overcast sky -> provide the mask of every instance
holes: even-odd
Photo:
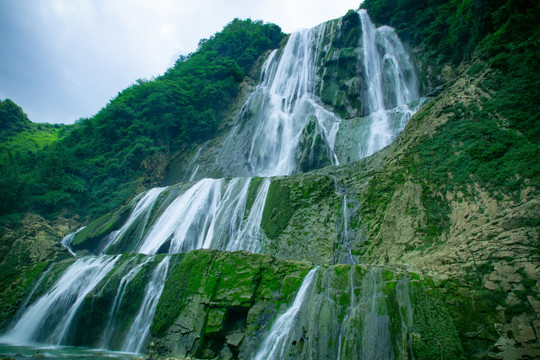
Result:
[[[92,116],[120,91],[139,79],[157,76],[173,65],[179,54],[187,54],[195,50],[200,39],[207,38],[218,31],[235,18],[261,20],[278,24],[284,32],[289,33],[301,28],[308,28],[328,20],[344,15],[348,9],[358,9],[361,0],[0,0],[0,99],[10,98],[23,108],[33,122],[72,123],[82,117]]]

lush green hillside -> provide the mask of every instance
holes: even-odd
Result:
[[[197,52],[182,57],[163,76],[149,81],[141,80],[122,92],[92,118],[82,119],[68,129],[60,141],[53,141],[61,134],[49,128],[35,136],[21,134],[13,137],[19,131],[33,126],[19,108],[9,100],[2,102],[2,121],[10,124],[5,135],[11,137],[2,144],[6,154],[14,153],[17,149],[33,151],[27,152],[18,151],[16,157],[9,157],[0,164],[2,193],[0,197],[0,216],[3,222],[17,220],[28,210],[52,219],[65,208],[71,213],[93,216],[105,213],[135,195],[137,186],[145,174],[150,174],[172,154],[183,150],[189,145],[209,139],[215,134],[223,115],[239,93],[240,84],[255,62],[265,51],[277,47],[283,36],[278,26],[257,21],[236,19],[211,38],[201,41]],[[40,151],[30,148],[22,142],[41,148],[48,142],[50,146]]]
[[[0,100],[0,140],[3,141],[7,140],[11,136],[13,136],[25,129],[29,128],[31,123],[27,116],[19,106],[9,99]]]
[[[0,164],[10,163],[11,159],[19,159],[24,156],[42,149],[55,142],[65,134],[67,126],[61,124],[33,123],[29,120],[20,107],[8,99],[0,102]]]

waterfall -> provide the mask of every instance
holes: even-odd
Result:
[[[70,266],[48,292],[29,307],[11,330],[3,337],[3,341],[15,344],[27,344],[37,342],[58,345],[63,343],[76,313],[86,296],[113,268],[119,256],[102,256],[98,257],[82,257]]]
[[[123,351],[139,353],[148,336],[152,320],[165,283],[169,262],[169,257],[165,257],[156,268],[147,287],[143,301],[139,310],[123,344]]]
[[[392,351],[390,339],[390,328],[389,330],[390,319],[385,304],[385,295],[382,291],[382,281],[377,268],[371,268],[364,280],[362,297],[364,312],[364,318],[362,332],[361,349],[362,359],[373,359],[388,360],[392,359]]]
[[[260,186],[248,217],[245,223],[237,234],[225,249],[229,251],[246,250],[254,252],[258,252],[261,250],[260,239],[260,227],[265,203],[271,181],[267,178],[265,178]]]
[[[295,324],[297,315],[303,303],[304,303],[307,292],[315,278],[318,267],[315,267],[306,275],[298,292],[293,302],[286,312],[277,317],[269,333],[266,337],[257,353],[254,357],[254,360],[260,360],[283,359],[288,343],[288,337]]]
[[[360,157],[366,157],[390,144],[397,134],[402,131],[407,122],[414,112],[408,105],[419,98],[418,86],[414,70],[408,55],[393,29],[385,25],[376,29],[365,10],[359,10],[359,16],[361,21],[362,37],[362,50],[363,66],[367,88],[367,107],[369,114],[368,118],[370,123],[366,144],[360,144]]]
[[[409,293],[409,278],[406,273],[395,273],[392,268],[372,267],[368,268],[358,265],[338,265],[336,269],[323,268],[318,271],[318,285],[304,294],[307,276],[293,303],[285,313],[277,318],[258,350],[256,359],[359,359],[414,359],[413,350],[413,310]],[[335,288],[336,284],[343,284],[348,282],[348,286]],[[348,302],[342,301],[348,297]]]
[[[142,267],[150,261],[152,257],[146,257],[142,262],[137,265],[126,274],[122,278],[119,283],[116,295],[114,299],[113,304],[110,311],[106,326],[100,341],[100,348],[108,348],[113,334],[114,333],[117,314],[120,306],[121,305],[127,288],[130,283],[140,271]]]
[[[129,229],[132,229],[132,225],[136,223],[136,232],[134,236],[140,240],[145,229],[154,205],[159,196],[166,188],[165,187],[151,188],[137,203],[130,215],[120,229],[112,232],[108,237],[107,243],[104,247],[104,251],[108,251],[108,249],[114,247],[119,242]]]
[[[410,297],[409,283],[408,274],[397,282],[396,289],[397,301],[401,310],[400,312],[401,318],[401,342],[398,347],[400,352],[400,358],[406,359],[415,360],[414,352],[412,350],[413,346],[411,332],[413,328],[413,309]]]
[[[76,255],[74,251],[72,250],[71,245],[73,239],[78,232],[82,231],[85,227],[84,226],[82,227],[76,231],[67,235],[61,240],[61,244],[69,251],[72,256],[76,257]]]
[[[190,182],[194,180],[196,176],[199,169],[199,165],[195,164],[198,159],[201,153],[208,143],[207,141],[206,143],[201,146],[197,151],[184,172],[184,176],[183,180],[185,181],[189,181]]]
[[[352,253],[353,241],[355,241],[355,233],[349,227],[349,220],[351,216],[349,212],[349,200],[345,193],[343,196],[343,207],[342,214],[343,220],[341,224],[341,227],[337,230],[340,235],[339,238],[340,240],[334,251],[333,260],[334,264],[340,263],[349,264],[356,264],[356,260]]]
[[[337,360],[341,360],[342,348],[346,345],[343,340],[343,336],[347,331],[348,328],[351,327],[351,322],[350,324],[349,319],[356,306],[354,288],[354,278],[355,266],[351,265],[349,272],[349,298],[350,298],[348,306],[346,310],[345,315],[341,324],[339,333],[337,346],[338,350],[337,356]]]
[[[290,175],[298,168],[295,159],[302,133],[310,119],[314,119],[318,131],[322,137],[326,147],[331,155],[330,160],[334,165],[338,162],[333,150],[336,135],[341,119],[321,105],[314,93],[318,54],[323,38],[325,28],[324,24],[317,27],[293,33],[279,56],[276,50],[269,56],[262,68],[262,80],[254,92],[247,100],[228,139],[224,145],[223,156],[218,160],[230,163],[236,168],[236,158],[224,158],[227,153],[242,154],[247,147],[247,158],[242,159],[237,171],[243,171],[252,176],[265,176]]]
[[[289,175],[298,170],[299,157],[309,157],[301,146],[313,149],[318,138],[323,143],[331,164],[340,164],[335,150],[342,119],[323,107],[315,92],[317,77],[317,67],[321,65],[321,51],[328,51],[325,36],[335,36],[323,23],[314,28],[293,33],[280,54],[276,49],[269,55],[262,67],[260,83],[246,101],[229,136],[224,142],[217,161],[225,167],[230,167],[233,175],[264,176]],[[202,248],[261,251],[260,222],[266,199],[269,182],[265,181],[260,188],[254,205],[245,216],[251,177],[236,177],[230,180],[203,178],[172,201],[147,229],[147,221],[155,202],[163,188],[152,189],[143,196],[126,222],[109,236],[106,252],[133,251],[146,254],[185,252]],[[412,113],[409,104],[418,98],[418,86],[413,68],[406,52],[392,29],[388,27],[375,28],[365,11],[361,10],[358,15],[361,23],[361,60],[368,92],[365,99],[369,124],[364,143],[359,144],[360,157],[367,156],[387,145],[403,127]],[[197,151],[184,174],[192,179],[199,167],[197,161],[208,144],[204,144]],[[352,262],[349,240],[344,229],[344,244],[349,247],[346,262]],[[123,238],[129,238],[130,245],[122,244]],[[348,211],[346,195],[344,201],[344,212]],[[347,221],[348,214],[344,214],[344,221]],[[309,135],[314,131],[318,136]]]
[[[156,254],[164,245],[168,247],[168,253],[178,253],[203,248],[218,248],[225,249],[230,238],[237,236],[243,219],[251,178],[236,178],[227,183],[224,179],[205,179],[201,180],[172,202],[155,222],[142,241],[137,251],[146,254]]]
[[[53,263],[42,273],[38,280],[33,286],[29,293],[24,300],[16,314],[12,320],[12,326],[14,326],[26,309],[27,306],[36,291],[40,286],[43,281],[49,274],[53,269],[56,265]]]
[[[337,360],[341,360],[342,349],[343,345],[343,335],[345,331],[347,326],[350,326],[349,322],[349,318],[355,306],[354,281],[354,275],[355,267],[353,266],[356,262],[352,254],[351,246],[349,243],[349,231],[348,218],[349,220],[348,207],[347,197],[346,193],[343,197],[343,243],[348,245],[348,262],[352,264],[349,270],[349,296],[350,300],[340,327],[337,346],[338,347]]]

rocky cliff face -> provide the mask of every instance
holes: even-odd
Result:
[[[230,147],[229,139],[239,133],[252,133],[249,127],[264,100],[250,100],[257,89],[256,75],[265,71],[262,59],[222,127],[219,137],[157,166],[161,185],[177,184],[166,188],[153,188],[123,207],[92,222],[73,239],[72,246],[80,255],[92,253],[115,259],[110,269],[82,299],[67,344],[124,349],[157,270],[165,257],[168,261],[167,276],[148,329],[152,344],[146,351],[157,357],[237,359],[249,358],[390,359],[534,358],[540,356],[540,321],[538,223],[540,208],[537,188],[524,178],[521,188],[492,187],[471,171],[465,183],[459,182],[456,168],[444,168],[442,180],[432,175],[441,170],[432,164],[438,153],[430,148],[456,120],[475,121],[472,105],[481,109],[490,97],[490,69],[477,62],[441,72],[445,87],[431,94],[391,145],[360,161],[364,147],[350,155],[351,144],[363,130],[370,128],[369,101],[359,102],[368,90],[362,48],[366,31],[357,12],[349,12],[344,18],[326,23],[316,31],[318,53],[313,98],[321,108],[339,115],[341,120],[334,147],[315,116],[307,117],[299,138],[299,149],[294,155],[297,166],[288,176],[195,180],[234,175],[249,175],[250,140]],[[32,305],[72,262],[57,241],[75,226],[63,220],[52,226],[30,215],[23,234],[4,233],[3,241],[9,244],[10,258],[24,255],[28,265],[0,298],[11,303],[2,314],[4,328],[26,296]],[[447,139],[448,159],[459,155],[461,139]],[[387,92],[381,101],[391,107],[396,94]],[[235,238],[250,244],[249,251],[239,251]],[[49,261],[59,261],[50,272],[40,278]],[[504,127],[504,120],[489,112],[488,117]],[[408,111],[425,100],[416,99],[406,106]],[[189,243],[178,237],[180,232],[194,239]],[[184,212],[181,203],[198,204]],[[405,77],[413,75],[413,68],[404,70]],[[104,333],[114,339],[104,345]],[[176,228],[166,221],[177,218]],[[486,71],[470,71],[481,65]],[[398,121],[399,111],[389,121]],[[280,50],[265,57],[279,56]],[[283,324],[277,332],[274,324]]]
[[[411,353],[417,354],[416,358],[428,359],[443,353],[445,358],[458,359],[462,349],[453,323],[430,278],[407,272],[404,268],[334,265],[319,267],[315,272],[316,279],[308,290],[289,328],[285,327],[275,330],[286,337],[284,350],[292,343],[292,349],[282,353],[282,358],[359,359],[374,356],[408,358]],[[152,328],[157,355],[193,356],[199,358],[248,358],[261,354],[271,355],[261,343],[271,330],[272,321],[279,313],[283,314],[288,307],[284,304],[295,302],[295,293],[312,264],[279,260],[272,257],[240,252],[226,253],[215,251],[196,251],[188,254],[168,278]],[[346,339],[345,346],[338,346]],[[440,348],[433,348],[438,341]]]

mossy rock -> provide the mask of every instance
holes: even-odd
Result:
[[[290,204],[290,197],[291,191],[289,187],[283,179],[276,179],[271,182],[269,189],[261,223],[261,227],[270,239],[276,239],[285,228],[293,214],[294,211]]]
[[[71,246],[73,250],[87,250],[94,253],[99,253],[104,245],[104,240],[108,234],[117,229],[127,220],[131,211],[131,206],[124,206],[112,213],[106,214],[93,221],[75,235],[72,242]]]

